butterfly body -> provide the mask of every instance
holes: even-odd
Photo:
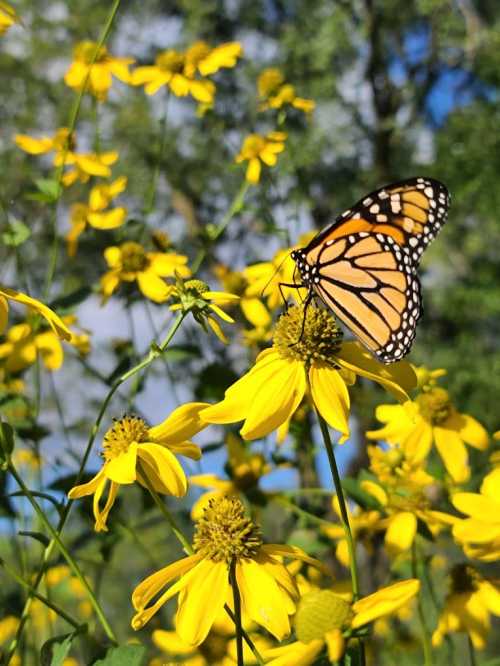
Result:
[[[308,289],[308,301],[316,294],[352,331],[371,352],[385,364],[400,360],[409,350],[415,336],[416,325],[422,314],[421,292],[417,269],[422,253],[446,221],[449,199],[448,191],[439,181],[426,178],[415,178],[386,186],[366,196],[350,209],[341,214],[334,222],[311,241],[308,246],[292,253],[304,287]]]

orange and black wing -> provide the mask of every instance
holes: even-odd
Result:
[[[400,360],[409,350],[415,335],[416,325],[421,315],[420,285],[416,273],[416,265],[409,250],[400,246],[389,234],[360,232],[350,234],[346,237],[326,240],[321,246],[316,261],[317,272],[311,286],[318,295],[369,349],[384,363],[391,363]]]
[[[394,183],[370,193],[352,207],[338,216],[335,222],[314,238],[305,250],[308,254],[309,263],[313,263],[314,253],[326,242],[361,232],[378,233],[392,237],[399,246],[406,248],[417,265],[424,250],[437,234],[446,221],[450,198],[447,188],[440,182],[430,178],[418,177]]]

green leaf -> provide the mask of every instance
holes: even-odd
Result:
[[[35,182],[40,194],[44,197],[46,201],[56,201],[59,197],[59,185],[57,181],[52,179],[37,179]]]
[[[27,531],[20,531],[17,533],[21,536],[27,536],[32,538],[38,541],[46,548],[47,548],[51,540],[44,534],[39,532]]]
[[[53,637],[46,641],[41,648],[40,657],[40,662],[41,666],[62,666],[64,660],[68,654],[73,640],[76,634],[75,631],[71,633]]]
[[[0,458],[5,462],[9,458],[13,451],[14,447],[14,430],[9,424],[4,422],[0,422]]]
[[[191,359],[200,357],[200,351],[198,347],[194,345],[189,345],[173,345],[169,347],[163,352],[162,356],[169,361],[177,362]]]
[[[348,496],[356,502],[362,509],[380,509],[380,504],[374,497],[362,489],[358,480],[351,477],[345,477],[342,481],[342,486]]]
[[[8,246],[15,247],[22,245],[31,235],[31,230],[22,222],[16,219],[12,219],[8,225],[8,230],[2,233],[1,237],[4,244]]]
[[[142,666],[146,653],[146,649],[144,646],[136,645],[125,645],[109,649],[104,659],[94,662],[94,666]]]

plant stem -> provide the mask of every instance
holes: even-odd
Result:
[[[477,662],[476,658],[475,649],[471,640],[470,635],[467,636],[468,641],[469,651],[470,662],[470,666],[477,666]]]
[[[71,110],[69,123],[68,124],[69,136],[62,153],[61,164],[57,167],[56,172],[57,190],[51,220],[51,224],[53,231],[53,239],[43,296],[44,301],[48,300],[52,283],[55,273],[57,263],[59,248],[59,242],[57,232],[57,217],[58,205],[62,192],[62,179],[67,155],[69,151],[69,143],[75,129],[83,98],[87,88],[91,70],[98,56],[100,50],[106,41],[110,32],[121,1],[122,0],[114,0],[113,4],[92,57],[85,79]]]
[[[80,482],[102,420],[111,399],[120,386],[131,377],[154,361],[166,348],[179,328],[186,314],[179,312],[162,343],[156,348],[150,350],[145,359],[118,378],[112,386],[102,404],[95,422],[92,428],[86,448],[75,481],[75,486]],[[9,664],[16,649],[31,608],[32,597],[29,593],[22,612],[17,632],[10,645],[5,658],[5,666]],[[44,551],[41,564],[33,583],[33,589],[37,590],[43,578],[46,567],[57,541],[53,537]],[[74,500],[68,500],[62,511],[55,531],[59,537],[69,516]]]
[[[250,186],[248,181],[244,180],[234,198],[227,211],[220,222],[211,233],[209,239],[210,243],[214,243],[222,234],[225,230],[233,217],[240,211],[243,205],[246,194]],[[206,256],[207,252],[206,248],[202,248],[195,259],[192,265],[192,272],[194,275],[198,271]]]
[[[341,520],[344,531],[348,549],[350,569],[352,582],[353,600],[356,601],[359,597],[359,582],[356,559],[355,546],[350,526],[348,514],[342,487],[340,476],[336,462],[332,443],[327,425],[315,405],[315,410],[317,415],[326,449],[330,467],[340,509],[341,516]]]
[[[77,630],[83,631],[86,625],[82,625],[59,606],[38,592],[24,580],[22,576],[8,565],[4,560],[1,564],[2,568],[20,585],[28,590],[32,596],[38,599],[46,606],[52,610],[69,624]]]
[[[234,616],[236,636],[237,658],[237,662],[238,666],[244,666],[243,655],[242,624],[241,626],[241,600],[236,578],[235,567],[235,562],[233,561],[230,567],[229,574],[229,579],[233,592]]]
[[[74,575],[80,582],[84,588],[92,606],[108,638],[116,644],[117,640],[115,635],[93,591],[79,567],[60,538],[59,535],[52,525],[28,488],[17,472],[11,460],[8,461],[8,469],[29,501],[46,530],[49,532]]]
[[[426,621],[424,608],[423,608],[421,592],[419,591],[417,607],[422,636],[422,643],[424,655],[424,666],[432,666],[433,662],[431,641],[430,640],[429,632]],[[416,542],[414,539],[412,546],[412,574],[414,578],[418,578],[418,556]]]

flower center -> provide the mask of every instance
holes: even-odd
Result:
[[[106,433],[103,440],[103,450],[102,454],[106,463],[122,454],[127,452],[131,444],[135,442],[138,443],[148,441],[149,437],[149,430],[148,426],[144,420],[138,417],[131,415],[126,415],[119,419],[113,419],[114,424]]]
[[[473,592],[477,590],[479,580],[479,576],[474,568],[464,563],[461,563],[453,567],[450,573],[451,579],[451,592],[456,594]]]
[[[209,287],[206,283],[201,280],[197,279],[193,279],[185,282],[184,285],[185,290],[190,292],[193,296],[197,297],[203,293],[209,291]]]
[[[212,628],[206,639],[199,645],[197,649],[205,658],[207,664],[221,663],[224,658],[227,654],[228,644],[229,637],[216,633]]]
[[[289,360],[299,360],[309,365],[314,361],[321,361],[336,367],[335,357],[340,349],[343,335],[332,316],[325,310],[309,306],[305,313],[303,305],[296,305],[289,308],[287,312],[280,317],[276,325],[273,342],[275,347],[283,358]]]
[[[156,60],[156,65],[162,70],[168,72],[174,73],[178,73],[182,71],[184,64],[184,56],[174,50],[167,50],[159,55]]]
[[[210,500],[201,518],[197,521],[193,543],[195,552],[200,553],[203,557],[217,562],[224,561],[230,566],[236,560],[251,558],[257,554],[263,542],[260,527],[255,524],[246,516],[244,506],[238,498],[218,497]]]
[[[123,271],[132,273],[144,271],[149,266],[149,260],[143,247],[138,243],[131,241],[121,244],[121,260]]]
[[[295,631],[299,641],[306,643],[316,639],[322,639],[327,632],[336,629],[341,629],[348,624],[353,614],[350,604],[331,590],[319,590],[307,593],[301,599],[294,619]]]
[[[419,395],[416,400],[420,410],[421,415],[428,421],[434,425],[442,424],[450,415],[452,407],[448,392],[440,387],[435,387]]]
[[[78,45],[75,51],[75,55],[77,59],[83,61],[86,65],[90,65],[92,62],[97,44],[89,41],[85,41]],[[108,56],[106,46],[101,46],[99,50],[95,59],[94,63],[101,63],[107,60]]]

